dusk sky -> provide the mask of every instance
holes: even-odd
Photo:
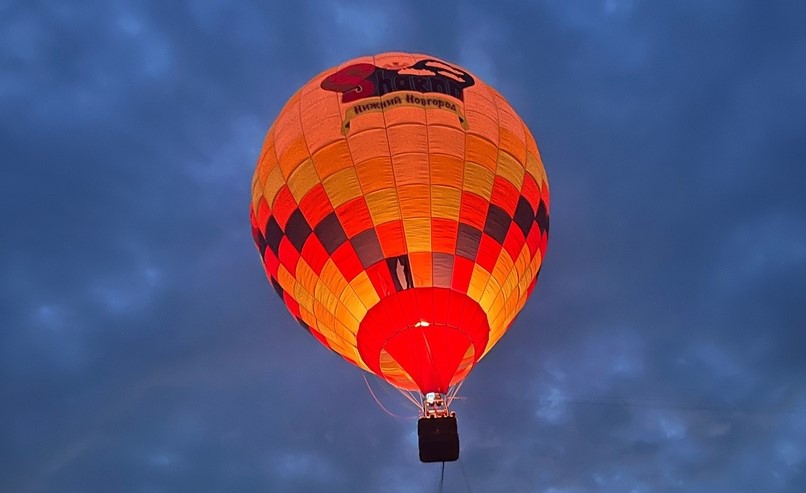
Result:
[[[289,96],[315,74],[355,57],[391,51],[424,52],[462,66],[504,94],[537,139],[551,187],[551,236],[537,289],[505,337],[471,372],[456,404],[462,446],[460,462],[446,464],[444,491],[559,493],[802,493],[806,487],[806,3],[796,0],[599,0],[345,1],[0,1],[0,219],[0,491],[25,493],[292,492],[436,492],[441,465],[418,462],[415,409],[390,388],[322,347],[292,319],[267,280],[251,237],[249,215],[251,179],[265,133]],[[388,415],[372,400],[364,374],[381,402],[400,418]]]

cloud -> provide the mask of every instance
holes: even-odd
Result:
[[[440,470],[417,462],[413,422],[391,418],[375,406],[358,371],[323,348],[292,322],[266,281],[248,231],[246,206],[252,170],[268,125],[294,90],[318,72],[355,56],[389,49],[427,52],[462,64],[496,86],[509,99],[536,135],[552,186],[552,239],[535,295],[509,332],[469,377],[457,404],[463,448],[461,463],[446,466],[446,490],[563,492],[624,491],[801,491],[806,483],[803,305],[805,252],[802,136],[806,113],[798,62],[804,58],[803,7],[790,3],[597,1],[574,5],[553,1],[527,3],[478,0],[460,5],[419,1],[404,4],[301,2],[263,4],[94,2],[79,9],[59,2],[24,2],[0,7],[0,144],[4,157],[0,196],[4,233],[0,257],[0,394],[11,397],[0,410],[0,489],[11,491],[432,491]],[[395,410],[406,409],[399,396],[381,391],[378,398]]]

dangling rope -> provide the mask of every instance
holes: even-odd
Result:
[[[439,482],[438,487],[438,492],[441,493],[443,492],[444,482],[445,463],[443,460],[441,468],[441,473]]]

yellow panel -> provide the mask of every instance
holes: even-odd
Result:
[[[368,309],[363,303],[355,291],[349,286],[341,293],[340,300],[342,303],[357,321],[362,321]],[[341,317],[337,308],[337,318],[342,319]]]
[[[425,218],[403,219],[404,231],[409,252],[431,252],[431,217]]]
[[[532,175],[535,179],[539,186],[547,181],[544,169],[541,162],[540,163],[539,157],[529,154],[526,161],[526,171]]]
[[[527,269],[531,259],[528,245],[524,243],[524,245],[516,261],[515,260],[514,268],[517,272],[520,277],[525,271]]]
[[[356,319],[356,315],[344,303],[340,302],[335,306],[335,312],[337,323],[340,321],[344,323],[346,327],[348,327],[350,332],[357,334],[360,326],[360,322]]]
[[[338,306],[342,310],[344,310],[345,317],[338,316],[334,319],[337,330],[346,334],[345,337],[348,341],[352,341],[356,341],[356,335],[359,329],[359,322],[355,320],[354,316],[348,311],[344,305],[340,303]],[[339,309],[337,308],[337,314]],[[352,343],[355,345],[355,342]]]
[[[499,256],[493,268],[492,275],[499,283],[503,283],[513,270],[514,264],[508,253],[505,249],[501,249]]]
[[[289,293],[293,296],[294,292],[294,286],[296,282],[292,274],[286,269],[284,265],[280,264],[278,268],[277,280],[283,290]]]
[[[354,169],[351,167],[342,170],[334,174],[323,180],[323,184],[326,192],[334,208],[362,195],[357,176]]]
[[[427,183],[420,185],[399,186],[397,190],[401,214],[404,219],[411,218],[430,218],[431,214],[430,195],[430,188]]]
[[[335,312],[335,306],[338,301],[337,296],[333,293],[328,285],[319,277],[314,290],[314,298],[318,301],[331,312]]]
[[[285,180],[279,167],[274,167],[269,174],[266,181],[263,191],[263,195],[269,205],[272,206],[275,198],[280,189],[285,185]]]
[[[327,330],[332,331],[335,323],[335,315],[321,303],[315,301],[313,312],[317,322],[315,326],[321,333]]]
[[[315,169],[312,159],[307,159],[293,171],[288,180],[289,188],[297,203],[300,203],[305,194],[320,182]]]
[[[438,154],[432,154],[430,157],[430,172],[431,170],[430,180],[432,185],[443,185],[461,189],[463,184],[464,166],[465,168],[464,159],[446,155]]]
[[[393,188],[388,188],[369,193],[365,197],[374,225],[379,225],[391,221],[401,219],[401,214],[399,206],[397,191]]]
[[[375,289],[366,272],[362,271],[349,283],[362,302],[367,308],[371,308],[379,301],[379,297]]]
[[[428,185],[430,181],[430,172],[428,155],[421,152],[415,153],[397,154],[392,156],[392,161],[394,173],[394,180],[398,187],[409,185],[422,184]]]
[[[493,184],[495,176],[493,171],[483,166],[471,162],[467,162],[465,167],[464,182],[464,190],[473,192],[489,201],[492,194]]]
[[[391,158],[388,156],[382,156],[358,163],[354,166],[356,171],[360,185],[364,193],[368,194],[375,191],[386,188],[395,188],[394,176]]]
[[[311,294],[315,293],[317,283],[319,278],[303,258],[300,258],[296,267],[296,278],[298,282],[307,292]]]
[[[328,145],[313,154],[312,158],[318,175],[322,180],[339,171],[352,166],[353,162],[347,142],[344,140],[340,140]]]
[[[519,162],[509,154],[505,152],[500,152],[498,155],[498,165],[496,171],[497,175],[504,177],[507,180],[514,185],[516,189],[520,191],[522,187],[525,170],[524,165]]]
[[[519,160],[524,160],[526,155],[526,147],[522,137],[522,128],[518,127],[521,131],[521,136],[517,135],[509,129],[502,127],[499,132],[499,146],[502,151],[510,154]]]
[[[324,265],[320,275],[321,279],[335,296],[339,297],[344,290],[348,285],[348,283],[336,265],[332,258],[329,258]]]
[[[493,307],[493,302],[500,293],[501,291],[501,284],[496,278],[491,276],[480,299],[479,303],[483,309],[487,312],[490,318],[494,318],[490,311]]]
[[[519,295],[518,277],[517,273],[513,270],[503,283],[502,288],[502,292],[506,298],[513,297],[517,298]]]
[[[452,187],[442,186],[431,186],[431,209],[433,217],[449,219],[459,221],[461,201],[461,190]]]
[[[491,276],[484,268],[475,263],[467,293],[472,299],[478,302],[480,301],[483,292]],[[486,307],[482,306],[482,310]]]

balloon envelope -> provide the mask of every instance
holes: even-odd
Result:
[[[533,290],[546,248],[549,225],[549,192],[547,179],[534,138],[514,110],[499,93],[462,68],[427,55],[388,53],[352,60],[319,74],[291,97],[268,132],[252,181],[251,220],[254,239],[271,283],[295,319],[320,342],[350,362],[402,389],[444,393],[461,380],[504,334]]]

